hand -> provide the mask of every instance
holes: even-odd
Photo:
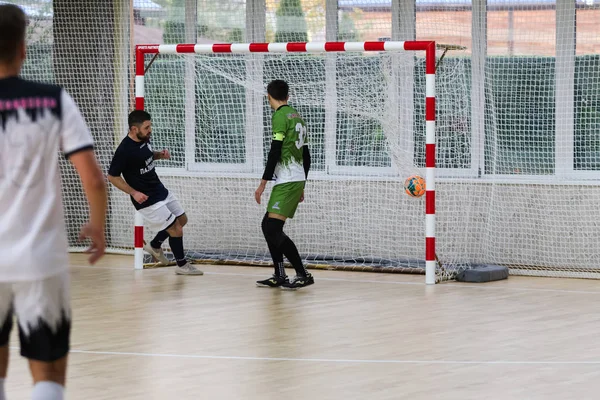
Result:
[[[135,190],[132,194],[132,196],[136,202],[137,202],[140,204],[144,203],[148,198],[148,196],[140,192],[136,191]]]
[[[266,181],[262,179],[261,183],[255,192],[255,199],[258,204],[261,204],[261,197],[265,189],[266,185]]]
[[[301,204],[304,200],[304,189],[303,191],[299,201]]]
[[[86,239],[90,239],[92,243],[85,253],[90,254],[89,263],[93,265],[104,255],[106,246],[105,239],[105,234],[103,226],[93,226],[90,222],[82,227],[81,232],[80,230],[79,240],[82,241]]]
[[[160,159],[170,159],[170,153],[168,149],[163,149],[160,153]]]

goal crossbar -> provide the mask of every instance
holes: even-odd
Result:
[[[426,284],[435,284],[436,255],[435,244],[435,127],[436,102],[435,97],[436,45],[435,41],[368,41],[366,42],[300,42],[278,43],[228,43],[206,44],[141,44],[136,46],[135,75],[135,109],[144,110],[144,77],[146,72],[145,55],[150,54],[155,56],[159,54],[214,54],[291,53],[324,53],[347,52],[392,52],[425,51],[426,88],[425,109],[426,141],[425,151],[426,183],[425,206],[425,244]],[[134,265],[136,269],[143,269],[143,221],[140,214],[136,212],[134,235]]]

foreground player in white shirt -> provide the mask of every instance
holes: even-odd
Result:
[[[66,230],[63,211],[59,165],[59,150],[72,162],[80,176],[90,207],[90,222],[81,229],[81,237],[92,239],[90,263],[95,263],[105,252],[104,228],[106,215],[106,188],[102,172],[93,153],[93,142],[90,132],[71,97],[60,87],[23,80],[18,77],[25,58],[25,41],[26,17],[19,7],[6,4],[0,6],[0,249],[0,259],[0,400],[5,400],[4,381],[7,373],[9,350],[8,345],[14,314],[17,318],[22,356],[28,358],[34,383],[32,399],[63,400],[71,324],[70,291]]]

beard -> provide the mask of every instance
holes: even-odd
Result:
[[[149,134],[145,136],[144,137],[141,133],[137,133],[136,136],[141,142],[149,142],[150,138],[150,134]]]

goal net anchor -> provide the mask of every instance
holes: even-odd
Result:
[[[443,44],[439,43],[435,45],[437,49],[443,49],[443,52],[436,63],[436,71],[439,66],[449,50],[466,50],[467,48],[466,46],[447,44]]]

